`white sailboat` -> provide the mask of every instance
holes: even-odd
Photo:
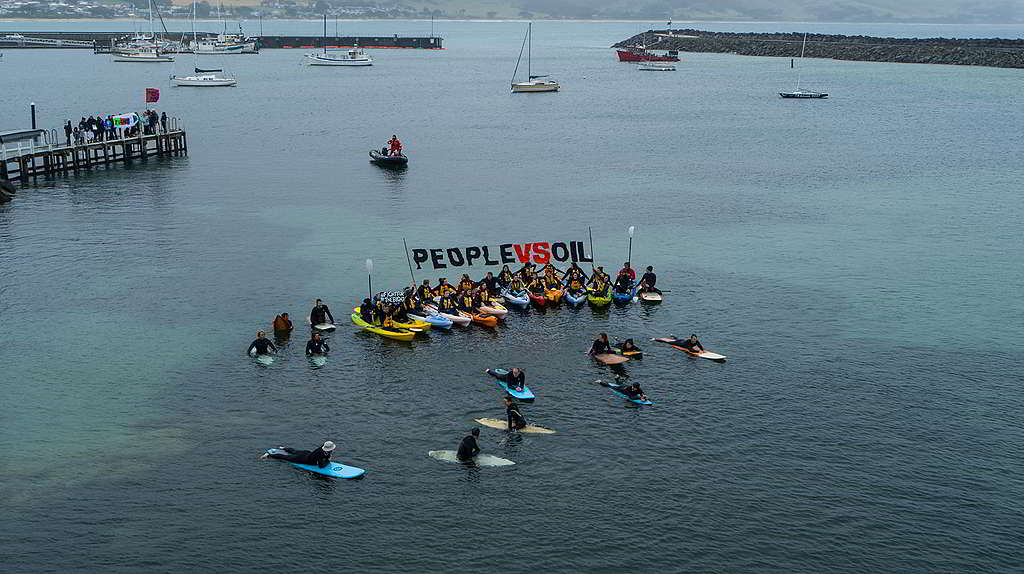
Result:
[[[325,13],[323,21],[324,23],[324,30],[323,51],[306,54],[305,57],[309,59],[308,64],[312,66],[369,66],[373,65],[373,59],[361,49],[357,45],[341,54],[328,52],[327,47],[327,17]]]
[[[149,5],[150,37],[146,37],[137,33],[123,50],[114,54],[113,62],[131,62],[156,63],[173,62],[174,58],[162,52],[160,44],[156,42],[156,37],[153,20],[153,11],[152,0],[150,0]]]
[[[177,86],[188,87],[228,87],[237,85],[237,79],[224,73],[222,69],[203,69],[198,67],[198,51],[194,55],[194,72],[192,75],[182,76],[173,75],[169,78],[173,84]],[[196,7],[195,0],[193,0],[192,10],[193,14],[192,23],[193,45],[197,45],[197,40],[195,28]]]
[[[828,97],[828,93],[801,90],[800,85],[802,77],[802,65],[798,73],[798,77],[795,91],[783,92],[779,92],[780,97],[787,99],[823,99]],[[800,57],[801,63],[805,52],[807,37],[807,33],[805,33],[803,39]]]
[[[546,75],[532,75],[532,21],[528,26],[526,37],[524,39],[524,45],[521,49],[513,75],[511,82],[511,92],[554,92],[559,90],[560,86],[556,81],[548,79]],[[517,82],[515,80],[521,60],[522,53],[525,46],[528,58],[527,73],[527,81]]]

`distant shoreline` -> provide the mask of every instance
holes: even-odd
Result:
[[[941,21],[900,20],[878,21],[803,21],[738,19],[734,20],[678,20],[672,19],[673,25],[697,24],[751,24],[766,25],[770,24],[789,25],[890,25],[925,26],[1020,27],[1024,30],[1024,22],[996,23],[992,22],[980,23]],[[350,22],[393,22],[397,21],[418,22],[503,23],[550,22],[597,23],[643,23],[666,22],[666,19],[618,19],[508,18],[489,19],[485,18],[329,18],[329,21]],[[115,18],[77,18],[67,17],[45,18],[34,18],[0,17],[0,23],[7,21],[14,22],[96,21],[109,21],[113,22],[138,20],[138,18],[121,17]],[[306,22],[319,21],[319,18],[273,18],[269,17],[262,20],[272,22]],[[239,19],[228,17],[227,22],[259,22],[258,18]],[[199,18],[196,22],[220,22],[219,18]],[[165,18],[164,21],[190,21],[190,18]]]

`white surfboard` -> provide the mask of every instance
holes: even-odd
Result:
[[[662,302],[663,299],[662,295],[655,292],[647,292],[643,293],[638,293],[637,297],[642,301],[651,303],[658,302]]]
[[[724,361],[727,357],[724,355],[709,351],[701,351],[703,352],[696,353],[695,356],[706,359],[717,361]]]
[[[328,323],[320,323],[322,324],[313,325],[313,328],[320,331],[328,331],[328,332],[336,330],[336,325]]]
[[[484,467],[504,466],[515,465],[513,461],[487,454],[481,453],[472,460],[476,465]],[[463,464],[457,457],[457,451],[451,450],[433,450],[428,452],[428,456],[437,460],[453,463]]]
[[[484,426],[497,429],[506,430],[507,428],[507,422],[503,420],[487,418],[480,418],[478,419],[474,419],[474,421]],[[546,428],[528,424],[523,428],[518,430],[518,432],[544,434],[554,434],[556,431]]]
[[[321,367],[325,365],[327,361],[326,355],[320,354],[315,354],[311,356],[310,355],[309,360],[312,365],[316,367]]]
[[[255,360],[258,363],[264,365],[269,365],[273,363],[274,359],[272,355],[256,355]]]

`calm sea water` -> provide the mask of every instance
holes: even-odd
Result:
[[[377,51],[370,69],[312,69],[295,49],[201,61],[226,66],[241,79],[235,89],[196,91],[168,86],[167,76],[193,66],[188,55],[169,65],[132,67],[78,51],[5,51],[0,128],[25,127],[29,100],[38,103],[41,124],[57,128],[66,117],[140,109],[143,87],[162,87],[161,109],[185,122],[191,154],[31,183],[0,211],[0,433],[7,452],[0,462],[0,551],[6,572],[270,571],[309,570],[492,572],[1013,572],[1024,563],[1024,433],[1021,429],[1024,316],[1021,226],[1024,136],[1020,70],[807,60],[802,85],[834,94],[824,102],[782,102],[775,93],[796,83],[788,60],[687,53],[674,74],[640,74],[606,48],[646,24],[545,22],[535,24],[534,71],[554,74],[565,86],[559,94],[509,95],[506,90],[525,27],[520,23],[442,23],[447,51]],[[301,354],[307,333],[300,326],[273,366],[258,366],[243,355],[254,334],[282,310],[303,318],[316,297],[327,300],[339,321],[366,290],[365,258],[375,259],[374,287],[397,288],[409,279],[401,238],[418,248],[585,239],[591,226],[597,260],[613,271],[626,259],[628,225],[636,225],[632,260],[656,266],[668,295],[661,306],[513,313],[501,328],[435,332],[411,345],[379,340],[344,325],[332,336],[328,365],[314,369]],[[514,437],[484,429],[483,449],[518,463],[508,468],[467,469],[429,459],[427,450],[455,448],[475,417],[501,417],[500,394],[482,370],[511,363],[524,367],[538,400],[524,409],[532,422],[559,430],[558,435]],[[697,332],[708,347],[731,357],[725,365],[693,360],[659,346],[620,373],[643,385],[657,405],[631,409],[594,382],[615,376],[582,353],[600,330],[624,339]],[[363,481],[324,481],[256,456],[278,443],[306,448],[329,438],[340,444],[336,458],[369,470]],[[1024,28],[884,25],[718,24],[717,29],[803,30],[869,34],[1021,37]],[[375,169],[365,155],[394,133],[401,135],[413,164],[401,175]],[[342,23],[342,33],[429,33],[429,22]],[[317,33],[318,22],[264,23],[266,33]],[[54,28],[51,23],[0,22],[4,29]],[[81,29],[131,28],[130,23],[86,22]]]

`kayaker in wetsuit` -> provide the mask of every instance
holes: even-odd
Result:
[[[273,331],[277,334],[286,334],[292,330],[293,326],[292,322],[289,318],[288,313],[281,313],[274,318],[273,323]]]
[[[492,272],[487,272],[485,277],[480,281],[479,285],[486,288],[489,293],[496,294],[500,292],[500,284],[498,279],[493,276]]]
[[[471,280],[468,274],[464,274],[461,278],[458,286],[458,290],[462,291],[466,291],[474,289],[476,287],[476,283]]]
[[[614,287],[615,291],[619,293],[627,293],[631,290],[632,286],[632,281],[629,277],[625,272],[620,272],[616,280]]]
[[[475,306],[478,308],[484,306],[488,306],[490,303],[490,295],[486,287],[481,286],[478,290],[477,288],[474,299]]]
[[[607,334],[602,332],[593,343],[589,353],[590,355],[594,355],[611,353],[611,350]]]
[[[434,290],[430,286],[429,279],[424,279],[421,285],[417,290],[416,293],[421,302],[426,302],[431,301],[434,295]]]
[[[630,280],[635,281],[636,277],[635,271],[631,267],[630,262],[625,262],[623,268],[617,273],[620,275],[624,274],[628,275]]]
[[[263,331],[257,331],[257,338],[251,343],[246,352],[247,355],[252,355],[254,350],[256,355],[269,355],[271,350],[277,352],[277,348],[270,340],[266,338],[266,333]]]
[[[389,155],[393,157],[401,155],[403,147],[401,143],[397,137],[397,135],[393,135],[391,139],[387,142],[389,146]]]
[[[421,316],[425,314],[424,311],[417,301],[414,296],[410,293],[405,298],[401,306],[401,311],[404,316],[408,316],[409,313],[413,313]]]
[[[311,451],[307,450],[298,450],[286,447],[280,447],[280,450],[286,451],[287,454],[264,454],[262,458],[271,458],[285,460],[291,462],[324,468],[330,464],[332,453],[337,446],[331,441],[325,441],[321,446]]]
[[[469,435],[462,439],[457,451],[456,458],[462,462],[470,462],[475,456],[481,452],[477,440],[480,433],[479,428],[474,428]]]
[[[435,294],[439,296],[443,296],[456,293],[456,289],[449,284],[445,278],[440,278],[438,287],[435,290]]]
[[[640,292],[654,292],[660,294],[663,292],[656,288],[657,276],[653,271],[653,266],[647,266],[646,271],[642,276],[640,280]]]
[[[307,342],[305,353],[308,356],[326,354],[330,349],[327,343],[321,339],[320,333],[314,332],[311,337],[311,340]]]
[[[513,275],[508,266],[509,265],[504,265],[498,276],[497,280],[499,284],[503,287],[507,287],[511,283],[513,279]]]
[[[321,299],[316,299],[314,308],[310,311],[310,321],[312,325],[316,325],[324,323],[334,323],[334,319],[328,307],[323,303]]]
[[[376,323],[378,316],[376,305],[368,298],[364,298],[364,299],[360,306],[360,316],[362,320],[372,325]]]
[[[686,340],[682,342],[678,342],[675,344],[692,352],[703,352],[704,349],[695,334],[691,334],[691,336]]]
[[[502,399],[506,407],[507,425],[507,431],[521,430],[527,426],[525,418],[520,411],[517,403],[510,397],[507,396]]]

